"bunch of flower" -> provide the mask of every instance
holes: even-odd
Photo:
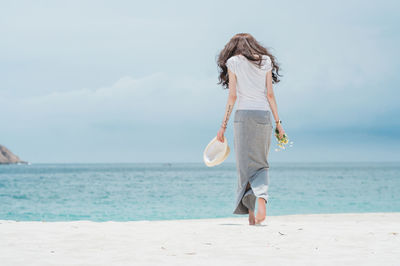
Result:
[[[289,147],[292,147],[293,145],[293,141],[290,141],[289,143],[289,139],[285,132],[282,138],[279,137],[279,131],[276,127],[275,130],[275,136],[277,140],[277,143],[279,147],[274,150],[277,151],[284,150],[286,148],[285,145],[289,144]]]

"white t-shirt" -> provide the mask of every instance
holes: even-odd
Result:
[[[237,110],[242,109],[271,110],[267,98],[266,75],[268,71],[272,70],[272,62],[269,56],[263,54],[261,67],[249,60],[243,55],[239,54],[231,57],[227,60],[226,64],[229,70],[236,74],[237,84],[236,88],[237,94]]]

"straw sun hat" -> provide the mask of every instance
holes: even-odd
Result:
[[[224,141],[223,143],[217,140],[217,136],[211,140],[207,146],[204,151],[203,157],[205,164],[209,167],[215,166],[220,164],[228,157],[230,150],[229,146],[228,145],[226,137],[224,135]]]

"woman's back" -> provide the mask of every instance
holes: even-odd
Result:
[[[225,62],[229,70],[236,74],[237,80],[236,86],[237,98],[237,110],[241,109],[254,110],[271,110],[266,96],[267,95],[266,80],[266,75],[268,71],[272,70],[272,62],[269,56],[263,55],[262,63],[260,68],[255,62],[250,61],[243,55],[239,54],[231,57]]]

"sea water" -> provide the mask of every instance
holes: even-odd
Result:
[[[0,220],[39,221],[70,221],[74,220],[115,221],[182,219],[229,217],[241,217],[232,213],[234,209],[237,175],[235,163],[225,163],[210,168],[201,163],[103,164],[43,164],[21,165],[0,165]],[[270,162],[269,175],[269,200],[267,204],[267,215],[361,212],[400,212],[400,163],[278,163]]]

